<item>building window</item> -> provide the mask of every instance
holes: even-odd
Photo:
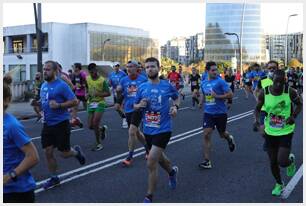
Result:
[[[24,47],[24,41],[21,39],[15,39],[12,41],[13,45],[13,53],[23,53],[24,49],[23,51]]]
[[[26,80],[26,65],[9,65],[9,71],[11,71],[13,80],[13,82],[21,82]]]
[[[37,65],[36,64],[34,65],[30,65],[30,80],[34,80],[35,76],[35,75],[37,72]]]

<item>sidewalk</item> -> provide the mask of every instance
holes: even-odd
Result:
[[[13,114],[17,119],[22,120],[34,118],[36,117],[36,113],[34,112],[33,108],[30,104],[30,102],[12,102],[9,107],[8,106],[7,112]],[[105,98],[108,107],[113,105],[113,97],[112,95],[109,97]],[[191,93],[190,88],[190,86],[185,86],[183,90],[184,93],[188,95],[189,94]],[[82,105],[83,104],[80,104],[80,108],[83,108]]]

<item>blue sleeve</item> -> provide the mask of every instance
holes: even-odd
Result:
[[[29,143],[30,142],[31,142],[30,138],[25,132],[24,127],[21,123],[16,120],[15,121],[10,129],[10,137],[15,143],[18,148],[20,148]]]
[[[221,81],[220,82],[222,90],[226,93],[229,92],[230,88],[228,84],[223,80]]]
[[[74,100],[76,97],[75,95],[71,89],[68,85],[69,84],[63,83],[61,86],[63,93],[62,93],[64,97],[65,100],[66,98],[66,101]]]

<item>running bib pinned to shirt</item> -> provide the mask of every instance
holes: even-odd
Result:
[[[197,86],[197,81],[192,81],[191,85],[192,83],[192,86]]]
[[[284,128],[286,121],[284,116],[271,115],[270,118],[270,127],[273,128],[280,129]]]
[[[216,104],[215,99],[211,94],[206,94],[205,97],[205,101],[206,105],[215,105]]]
[[[97,102],[93,102],[89,104],[89,108],[91,109],[95,109],[98,108],[99,103]]]
[[[151,112],[147,111],[145,114],[145,118],[146,122],[145,126],[149,127],[160,128],[160,124],[161,118],[160,112]]]

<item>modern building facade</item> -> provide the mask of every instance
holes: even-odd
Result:
[[[65,70],[70,69],[73,63],[78,62],[87,65],[92,62],[98,65],[111,65],[115,62],[119,62],[124,65],[128,60],[133,59],[143,62],[148,56],[154,56],[159,58],[159,44],[157,40],[150,38],[149,32],[140,29],[106,25],[89,23],[70,24],[56,23],[42,23],[43,39],[43,62],[47,60],[53,60],[59,62]],[[4,51],[3,61],[4,59],[3,71],[6,72],[14,70],[14,81],[19,81],[32,80],[37,70],[37,56],[36,52],[37,46],[36,39],[35,24],[31,25],[26,25],[9,27],[5,27],[3,31]]]
[[[281,61],[284,63],[285,62],[286,34],[281,34],[279,35],[266,35],[267,48],[269,52],[270,59]],[[296,58],[297,59],[301,62],[303,62],[303,33],[292,33],[287,35],[287,47],[288,51],[287,62],[289,62],[292,58]]]
[[[236,50],[237,59],[239,59],[239,49],[237,37],[233,35],[225,35],[225,33],[234,33],[238,34],[240,42],[240,38],[241,22],[243,10],[243,4],[235,3],[210,3],[206,3],[206,18],[205,41],[205,50],[204,57],[205,61],[210,61],[210,60],[218,62],[230,61],[235,55]],[[266,61],[266,44],[261,23],[261,4],[246,4],[245,8],[243,26],[242,51],[242,57],[243,63],[249,63],[256,62],[260,63]]]

